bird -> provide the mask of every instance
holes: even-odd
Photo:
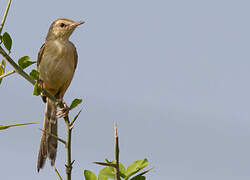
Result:
[[[37,165],[37,171],[39,172],[42,167],[43,169],[47,157],[49,158],[52,168],[55,164],[56,157],[57,151],[57,139],[51,135],[57,136],[57,119],[61,117],[65,117],[68,115],[69,109],[67,105],[63,99],[65,93],[71,82],[74,75],[75,70],[77,66],[78,58],[77,51],[75,46],[69,39],[74,30],[80,25],[84,23],[82,20],[77,22],[66,18],[59,18],[54,21],[50,26],[44,44],[42,45],[38,54],[37,63],[37,70],[39,73],[39,78],[38,82],[40,86],[52,95],[57,99],[62,101],[64,105],[60,112],[57,112],[57,106],[55,102],[47,97],[42,93],[41,94],[42,100],[46,103],[46,107],[45,111],[43,129],[41,139]]]

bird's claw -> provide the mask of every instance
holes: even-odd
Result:
[[[63,100],[62,102],[64,106],[62,109],[61,107],[59,112],[57,112],[57,118],[66,118],[64,117],[68,116],[69,112],[69,107],[67,105]]]

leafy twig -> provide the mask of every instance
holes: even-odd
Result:
[[[102,162],[93,162],[96,164],[109,167],[113,167],[114,168],[115,176],[115,180],[120,180],[119,162],[119,143],[117,129],[117,125],[115,122],[114,127],[114,135],[115,139],[114,148],[114,156],[115,160],[114,163],[112,163],[106,162],[108,163]]]
[[[2,54],[5,59],[13,66],[17,73],[18,73],[22,76],[28,81],[32,84],[34,85],[35,83],[35,81],[29,77],[29,75],[22,70],[12,59],[4,50],[0,45],[0,54]]]

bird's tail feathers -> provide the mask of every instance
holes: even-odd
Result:
[[[58,143],[56,138],[48,134],[52,134],[56,136],[57,136],[57,119],[56,114],[57,110],[56,106],[54,102],[48,98],[47,99],[46,109],[45,113],[44,124],[40,145],[40,148],[38,158],[37,168],[38,172],[44,166],[46,158],[49,157],[49,158],[51,162],[51,166],[53,166],[55,163],[56,156],[57,150],[57,145]]]

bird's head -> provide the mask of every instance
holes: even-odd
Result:
[[[80,25],[84,23],[83,21],[76,22],[72,20],[64,18],[60,18],[56,20],[51,24],[51,25],[49,29],[48,36],[47,34],[46,40],[60,39],[64,40],[68,40],[68,39],[74,30]]]

